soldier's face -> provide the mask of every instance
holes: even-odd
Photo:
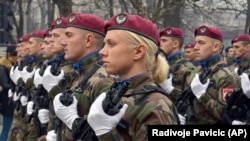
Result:
[[[20,44],[20,49],[21,57],[27,57],[29,54],[29,49],[27,48],[29,43],[26,41],[21,43]]]
[[[126,78],[131,75],[131,73],[133,70],[134,63],[135,59],[134,55],[136,51],[131,47],[127,41],[124,36],[124,31],[120,30],[111,30],[107,32],[107,33],[104,40],[105,44],[105,45],[99,52],[103,59],[105,69],[109,74],[118,75],[122,78]]]
[[[64,39],[62,40],[61,45],[64,46],[64,50],[65,54],[64,58],[67,60],[74,61],[79,61],[82,57],[86,55],[87,51],[85,50],[87,50],[89,46],[87,45],[90,40],[94,40],[92,39],[88,39],[89,34],[86,33],[89,31],[85,31],[81,29],[73,27],[67,27],[65,31],[65,35],[66,35]]]
[[[166,54],[167,55],[171,55],[174,51],[174,40],[170,37],[165,36],[161,36],[160,41],[160,47]]]
[[[186,59],[186,60],[191,61],[195,60],[196,57],[195,54],[194,48],[186,48],[184,51],[184,55]]]
[[[41,46],[40,42],[37,41],[39,40],[34,37],[31,37],[29,40],[29,45],[28,43],[27,47],[29,51],[29,55],[35,55],[39,53],[40,51],[40,44]]]
[[[56,54],[63,53],[64,50],[62,45],[60,44],[61,40],[65,37],[65,28],[56,28],[52,30],[52,35],[50,39],[51,50],[53,54]]]
[[[49,37],[45,37],[43,43],[42,47],[42,51],[43,57],[48,59],[53,57],[54,54],[52,53],[50,44],[49,39]]]
[[[194,48],[196,59],[197,60],[201,60],[199,61],[205,60],[214,54],[214,45],[213,41],[210,37],[204,36],[197,36],[196,35],[195,40],[196,43]]]
[[[239,42],[234,42],[233,45],[233,54],[235,58],[241,58],[249,53],[249,45],[243,45],[243,42],[241,41],[237,41]]]

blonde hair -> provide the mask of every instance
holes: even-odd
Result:
[[[147,70],[151,72],[154,80],[156,83],[160,83],[164,81],[166,78],[168,74],[169,70],[169,66],[163,54],[158,54],[159,52],[158,46],[151,40],[141,35],[139,35],[133,32],[127,31],[124,30],[124,34],[123,34],[128,43],[132,45],[132,47],[136,48],[138,46],[136,45],[143,44],[147,49],[146,54],[144,58],[144,60]]]

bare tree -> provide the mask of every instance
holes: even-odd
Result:
[[[61,16],[65,16],[64,17],[69,15],[72,11],[72,3],[73,5],[72,0],[52,0],[58,7],[59,11],[59,15]]]

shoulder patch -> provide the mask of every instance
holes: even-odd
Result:
[[[223,101],[226,101],[226,96],[229,92],[233,92],[233,89],[231,88],[223,88],[222,91],[222,97]]]

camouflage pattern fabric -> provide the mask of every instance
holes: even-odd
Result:
[[[227,66],[226,66],[221,58],[208,62],[207,69],[210,69],[212,73],[214,69],[219,65],[224,66],[219,69],[213,73],[208,74],[208,78],[210,78],[210,84],[205,94],[198,100],[195,97],[193,101],[194,118],[192,118],[185,124],[217,124],[223,119],[223,115],[224,109],[226,106],[226,102],[225,95],[227,94],[227,90],[231,90],[235,88],[239,88],[239,80],[235,73],[231,72]],[[202,67],[200,70],[200,74],[204,73],[205,70]]]
[[[134,79],[131,79],[129,88],[122,99],[124,103],[128,104],[128,107],[123,119],[127,122],[128,128],[124,130],[114,129],[110,132],[102,136],[98,137],[100,141],[113,141],[111,140],[119,141],[124,140],[143,141],[147,140],[147,125],[177,125],[178,123],[177,111],[174,105],[169,98],[165,95],[157,92],[147,93],[136,93],[136,91],[139,91],[143,86],[148,85],[155,85],[152,78],[152,75],[148,73],[144,73]]]

